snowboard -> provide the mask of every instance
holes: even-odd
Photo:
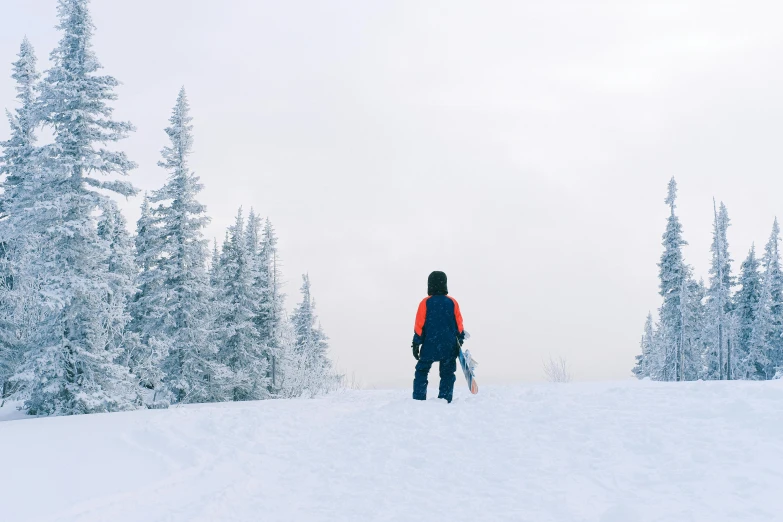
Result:
[[[460,346],[459,351],[459,360],[469,388],[472,394],[478,394],[478,385],[475,379],[475,368],[478,364],[471,356],[470,351],[466,349],[464,352]]]

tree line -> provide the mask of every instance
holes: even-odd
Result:
[[[695,279],[692,267],[685,262],[682,250],[686,243],[676,210],[677,184],[673,178],[669,183],[666,201],[670,211],[663,237],[663,252],[659,265],[660,294],[662,299],[656,323],[651,313],[647,316],[641,341],[641,354],[636,357],[637,362],[632,372],[638,377],[664,381],[703,380],[766,380],[779,377],[783,364],[783,275],[781,271],[779,223],[775,218],[769,238],[759,258],[754,245],[741,265],[738,277],[733,274],[727,234],[730,223],[727,207],[722,203],[714,205],[712,252],[708,283]]]
[[[51,68],[40,75],[33,46],[25,38],[13,68],[18,104],[8,115],[12,136],[0,145],[0,381],[3,398],[19,398],[28,414],[55,415],[115,411],[183,403],[256,400],[329,391],[338,381],[327,356],[328,342],[316,318],[308,276],[303,276],[302,299],[290,317],[285,312],[276,234],[270,220],[240,209],[221,246],[210,248],[202,233],[209,222],[205,206],[196,199],[203,186],[188,165],[194,134],[185,88],[181,90],[165,130],[169,140],[158,165],[169,174],[164,185],[145,196],[134,236],[111,194],[128,197],[139,193],[127,178],[136,165],[115,144],[134,130],[132,124],[111,118],[117,79],[99,73],[101,66],[92,48],[93,25],[86,0],[58,0],[60,40],[50,56]],[[52,133],[53,142],[41,145],[37,138],[42,131]]]

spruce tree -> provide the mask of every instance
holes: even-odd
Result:
[[[12,113],[7,113],[11,131],[10,140],[0,143],[3,151],[0,161],[0,175],[4,175],[0,197],[0,231],[3,235],[2,241],[7,242],[16,239],[11,235],[23,235],[24,231],[18,228],[19,221],[24,210],[31,207],[31,185],[39,167],[37,152],[35,129],[39,122],[35,107],[37,100],[36,93],[37,85],[40,75],[36,69],[37,60],[34,49],[26,37],[20,46],[19,59],[13,63],[12,77],[16,82],[17,99],[20,106]]]
[[[769,332],[767,333],[769,345],[768,357],[770,366],[767,372],[771,378],[779,366],[783,365],[783,272],[781,268],[780,239],[780,229],[777,218],[773,223],[773,228],[763,256],[762,263],[765,268],[764,276],[765,282],[769,282]]]
[[[12,135],[8,141],[0,142],[0,175],[4,176],[0,185],[0,287],[0,402],[17,389],[10,380],[22,362],[30,329],[36,327],[41,310],[35,287],[38,281],[28,269],[41,231],[25,227],[31,219],[26,210],[33,206],[34,194],[31,190],[39,170],[38,148],[36,142],[35,128],[38,123],[35,112],[37,82],[40,77],[36,69],[36,59],[33,47],[25,37],[21,45],[17,61],[13,63],[12,77],[16,82],[17,99],[20,106],[12,113],[7,113]]]
[[[719,211],[715,206],[713,230],[712,259],[710,271],[710,286],[707,292],[707,311],[706,326],[708,330],[706,337],[707,349],[705,354],[706,378],[722,380],[732,378],[731,373],[732,334],[731,321],[733,304],[732,297],[732,288],[734,284],[734,279],[731,272],[731,258],[728,251],[727,231],[730,223],[726,206],[721,202]]]
[[[683,328],[683,346],[679,363],[680,373],[680,380],[696,380],[702,377],[703,368],[702,355],[704,351],[704,328],[706,312],[704,302],[706,291],[703,281],[696,281],[692,276],[692,270],[691,266],[686,266],[686,277],[683,282],[681,315]]]
[[[754,311],[754,317],[751,330],[747,355],[743,365],[750,380],[764,380],[772,378],[774,374],[770,358],[772,342],[770,333],[773,329],[773,324],[771,312],[771,282],[769,278],[762,278],[758,304]]]
[[[132,128],[130,124],[113,120],[109,102],[116,99],[113,89],[118,83],[114,78],[95,74],[101,67],[92,49],[93,26],[89,13],[87,0],[60,0],[58,6],[62,38],[51,55],[52,67],[44,77],[35,111],[53,131],[54,143],[43,148],[39,177],[34,184],[35,205],[27,212],[34,217],[30,230],[40,230],[43,247],[34,261],[43,277],[40,284],[49,313],[37,329],[18,377],[27,387],[26,410],[33,414],[69,414],[119,410],[135,407],[135,396],[128,371],[117,362],[120,353],[113,341],[117,316],[109,298],[109,275],[106,254],[110,249],[107,241],[98,235],[95,212],[111,201],[99,189],[127,196],[136,192],[130,183],[118,180],[103,181],[94,175],[126,175],[135,166],[123,152],[105,148],[105,144],[120,141]]]
[[[761,280],[758,302],[755,310],[746,354],[742,363],[742,367],[750,379],[759,380],[770,379],[774,377],[781,348],[781,299],[783,299],[783,283],[781,276],[779,246],[779,236],[780,232],[777,219],[775,219],[770,239],[765,247],[765,252],[760,263],[764,268]]]
[[[246,230],[246,247],[250,256],[254,259],[258,260],[260,245],[261,247],[261,236],[263,231],[261,218],[257,215],[252,207],[251,208],[248,218]]]
[[[663,374],[666,356],[666,345],[664,335],[664,329],[662,324],[659,319],[655,325],[653,332],[650,354],[647,358],[648,372],[652,380],[663,380]]]
[[[180,92],[166,131],[172,143],[163,149],[160,166],[169,172],[169,178],[162,188],[153,192],[150,202],[159,204],[151,211],[158,227],[155,249],[154,284],[150,291],[156,293],[148,299],[153,303],[146,312],[150,335],[162,353],[166,353],[163,368],[166,384],[177,402],[206,402],[224,400],[225,382],[229,375],[227,369],[217,361],[217,347],[210,342],[212,317],[210,311],[211,290],[207,270],[208,246],[202,231],[209,221],[205,206],[195,199],[203,187],[196,176],[190,171],[188,160],[192,150],[192,127],[187,98],[184,87]]]
[[[218,243],[216,239],[214,239],[213,244],[212,256],[210,264],[209,271],[210,283],[213,289],[219,288],[220,280],[221,254],[218,247]]]
[[[312,298],[309,276],[303,274],[303,283],[301,288],[302,300],[297,306],[291,318],[291,323],[294,339],[290,350],[285,353],[283,396],[299,396],[305,393],[313,395],[331,390],[337,381],[337,377],[333,374],[330,362],[326,354],[328,347],[328,338],[323,331],[318,321],[315,311],[315,304]]]
[[[135,281],[135,291],[129,303],[131,320],[129,328],[133,335],[125,347],[124,361],[135,377],[137,384],[142,388],[150,390],[145,399],[146,405],[152,407],[165,407],[168,403],[168,397],[163,386],[164,374],[162,366],[164,360],[168,354],[168,345],[157,333],[161,322],[160,318],[165,315],[163,285],[158,268],[161,244],[160,229],[152,212],[148,195],[145,194],[141,209],[141,214],[136,224],[136,231],[134,239],[136,268]]]
[[[761,277],[759,270],[760,265],[755,252],[755,246],[752,246],[746,259],[742,264],[739,282],[740,288],[735,297],[735,313],[737,324],[736,377],[740,379],[757,379],[766,363],[759,359],[760,354],[755,346],[751,351],[751,341],[756,315],[761,297],[762,288]]]
[[[272,222],[268,218],[264,225],[260,246],[256,257],[257,269],[257,284],[262,291],[258,313],[255,319],[263,344],[267,347],[269,360],[270,392],[274,393],[278,387],[277,364],[287,348],[287,344],[283,342],[286,319],[284,309],[285,296],[282,290],[282,277],[277,248],[277,239]]]
[[[677,189],[676,181],[672,178],[669,183],[667,196],[665,203],[671,208],[662,242],[664,249],[659,265],[660,295],[664,298],[659,313],[661,325],[662,358],[661,365],[655,377],[660,380],[682,380],[681,363],[684,346],[683,313],[681,306],[682,291],[686,284],[688,270],[684,262],[682,248],[687,243],[682,237],[682,227],[675,212],[676,205]]]
[[[113,174],[126,175],[136,166],[123,152],[94,146],[123,140],[133,128],[130,123],[113,121],[112,117],[113,109],[107,102],[114,101],[117,97],[113,90],[119,83],[114,77],[95,74],[102,68],[92,49],[93,24],[88,8],[89,0],[59,0],[58,9],[60,20],[59,28],[64,35],[50,57],[54,65],[45,76],[37,109],[45,122],[54,129],[55,145],[48,149],[54,168],[71,183],[73,193],[83,196],[84,201],[74,205],[73,213],[96,209],[101,199],[90,187],[102,188],[125,196],[135,195],[136,191],[130,183],[122,181],[104,181],[93,176]]]
[[[654,356],[653,345],[654,336],[653,325],[653,320],[652,313],[648,313],[640,343],[640,354],[636,356],[636,364],[632,371],[635,376],[639,379],[650,377],[650,365]]]
[[[220,348],[219,359],[231,371],[229,387],[230,396],[234,401],[263,399],[269,397],[268,354],[255,320],[262,300],[262,289],[256,283],[258,279],[257,268],[247,241],[244,219],[240,207],[234,225],[230,228],[228,241],[224,243],[219,266],[220,275],[216,279],[218,285],[215,289],[217,315],[216,328],[216,343]]]
[[[126,350],[129,342],[133,342],[129,337],[131,332],[127,327],[130,321],[129,304],[135,292],[136,267],[133,249],[133,242],[127,230],[127,222],[113,201],[108,201],[104,206],[102,215],[97,225],[99,238],[102,239],[108,250],[106,254],[108,292],[106,297],[107,303],[110,308],[112,321],[108,324],[112,346],[120,352]]]

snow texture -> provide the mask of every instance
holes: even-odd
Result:
[[[0,474],[0,501],[3,522],[246,521],[531,521],[540,522],[749,521],[778,520],[783,510],[783,383],[778,381],[661,383],[644,382],[547,384],[501,388],[483,387],[480,395],[470,397],[461,380],[452,405],[436,400],[413,402],[408,391],[347,391],[323,398],[183,406],[170,409],[0,422],[4,472]],[[0,416],[19,414],[5,407]]]

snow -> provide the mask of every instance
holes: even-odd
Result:
[[[783,511],[783,382],[717,382],[673,383],[639,382],[546,384],[482,388],[478,396],[470,396],[460,379],[455,400],[450,406],[442,401],[413,402],[407,390],[339,392],[324,398],[199,405],[159,410],[0,422],[0,521],[29,521],[348,521],[598,521],[602,522],[776,520]],[[19,418],[8,406],[0,411],[0,418]]]

